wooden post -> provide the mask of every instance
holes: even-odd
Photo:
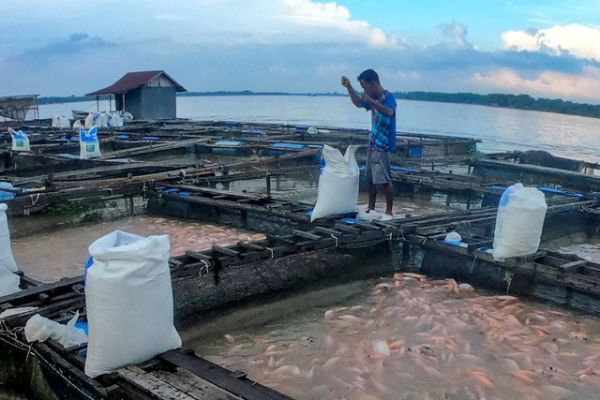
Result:
[[[97,95],[96,98],[97,108],[97,112],[99,112],[99,95]]]
[[[266,174],[266,189],[267,195],[270,199],[271,195],[271,175],[268,171]]]

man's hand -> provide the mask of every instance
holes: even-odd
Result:
[[[362,100],[368,103],[369,104],[374,104],[374,99],[373,99],[365,92],[363,92],[362,96]]]
[[[345,76],[342,76],[341,78],[341,82],[342,86],[343,86],[348,89],[351,87],[351,83],[349,79]]]

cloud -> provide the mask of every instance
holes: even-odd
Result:
[[[520,75],[517,71],[510,69],[497,69],[484,74],[478,73],[474,74],[472,78],[472,82],[477,85],[487,88],[494,88],[504,91],[518,91],[543,97],[558,97],[576,99],[586,101],[598,99],[598,93],[600,93],[600,68],[586,67],[581,75],[569,74],[553,71],[545,71],[533,78],[526,78]]]
[[[439,40],[428,45],[410,43],[352,15],[349,9],[334,2],[302,0],[173,0],[168,3],[158,0],[145,0],[143,8],[135,1],[102,0],[102,10],[118,9],[119,13],[109,13],[98,19],[99,10],[81,2],[50,4],[44,0],[3,3],[3,15],[7,16],[0,41],[0,94],[39,92],[45,95],[81,94],[109,85],[127,71],[150,69],[165,69],[188,89],[193,91],[234,90],[313,92],[342,90],[338,80],[342,74],[355,78],[365,68],[374,68],[379,72],[385,87],[391,90],[488,91],[551,93],[576,95],[577,77],[585,78],[590,86],[594,68],[600,68],[600,63],[580,52],[587,46],[593,49],[600,40],[590,43],[557,37],[554,30],[508,31],[503,35],[504,49],[485,51],[478,48],[466,25],[460,21],[452,21],[438,25]],[[22,30],[22,20],[26,20],[34,29]],[[596,32],[595,28],[586,27],[585,33]]]
[[[467,36],[468,32],[467,27],[463,23],[456,21],[452,21],[451,23],[445,24],[440,24],[438,27],[441,31],[444,37],[444,40],[447,45],[452,48],[459,48],[472,47],[471,43],[467,40]]]
[[[505,49],[516,51],[534,51],[545,52],[556,55],[562,55],[569,54],[581,59],[592,59],[596,61],[600,61],[600,27],[588,26],[574,23],[566,25],[555,25],[550,28],[545,29],[524,31],[514,30],[510,30],[502,33],[501,38]]]
[[[385,46],[398,44],[396,40],[389,37],[380,29],[371,27],[368,22],[361,20],[356,20],[352,19],[349,9],[334,2],[324,3],[316,2],[308,0],[280,0],[280,4],[283,5],[283,19],[289,21],[298,26],[302,26],[312,29],[316,29],[324,32],[329,31],[336,31],[346,33],[352,39],[375,46]]]

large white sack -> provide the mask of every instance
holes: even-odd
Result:
[[[311,221],[333,215],[354,212],[356,208],[359,189],[359,168],[355,158],[355,153],[357,146],[352,145],[347,148],[344,157],[339,150],[327,145],[323,145],[322,154],[325,164],[320,176],[318,186],[318,195],[316,204],[312,212]]]
[[[15,293],[21,290],[19,287],[20,281],[20,277],[13,273],[18,270],[17,266],[11,251],[10,234],[8,226],[6,213],[7,205],[3,203],[0,203],[0,297]]]
[[[493,248],[493,256],[496,260],[533,254],[538,250],[547,208],[544,194],[536,188],[530,187],[524,187],[520,182],[506,189],[499,202],[494,235]]]
[[[12,139],[12,148],[11,146],[12,151],[31,151],[30,146],[29,139],[27,135],[23,131],[19,130],[20,131],[9,131]]]
[[[100,147],[97,133],[98,133],[97,127],[92,127],[88,132],[84,129],[80,129],[80,158],[85,159],[97,157],[101,157]]]
[[[143,362],[162,352],[181,347],[182,342],[173,325],[173,304],[172,289],[168,262],[170,244],[168,235],[143,237],[120,231],[114,231],[90,244],[89,253],[93,258],[93,265],[87,270],[86,291],[85,289],[89,337],[85,370],[88,376],[93,377],[112,372],[125,365]]]
[[[20,277],[17,275],[3,268],[0,268],[0,297],[10,295],[17,292],[21,290],[19,286],[20,282]]]
[[[10,272],[17,272],[18,270],[16,263],[11,251],[10,233],[8,225],[6,212],[7,208],[7,205],[3,203],[0,203],[0,269],[4,269]]]

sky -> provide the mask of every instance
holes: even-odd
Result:
[[[423,91],[530,94],[535,97],[558,98],[600,104],[600,0],[421,0],[344,0],[333,2],[302,0],[98,0],[93,2],[78,0],[0,0],[0,95],[39,94],[46,96],[80,95],[108,86],[130,71],[165,70],[189,91],[242,90],[300,92],[342,92],[340,77],[347,74],[359,88],[355,78],[364,69],[373,68],[379,73],[383,86],[390,91]]]

